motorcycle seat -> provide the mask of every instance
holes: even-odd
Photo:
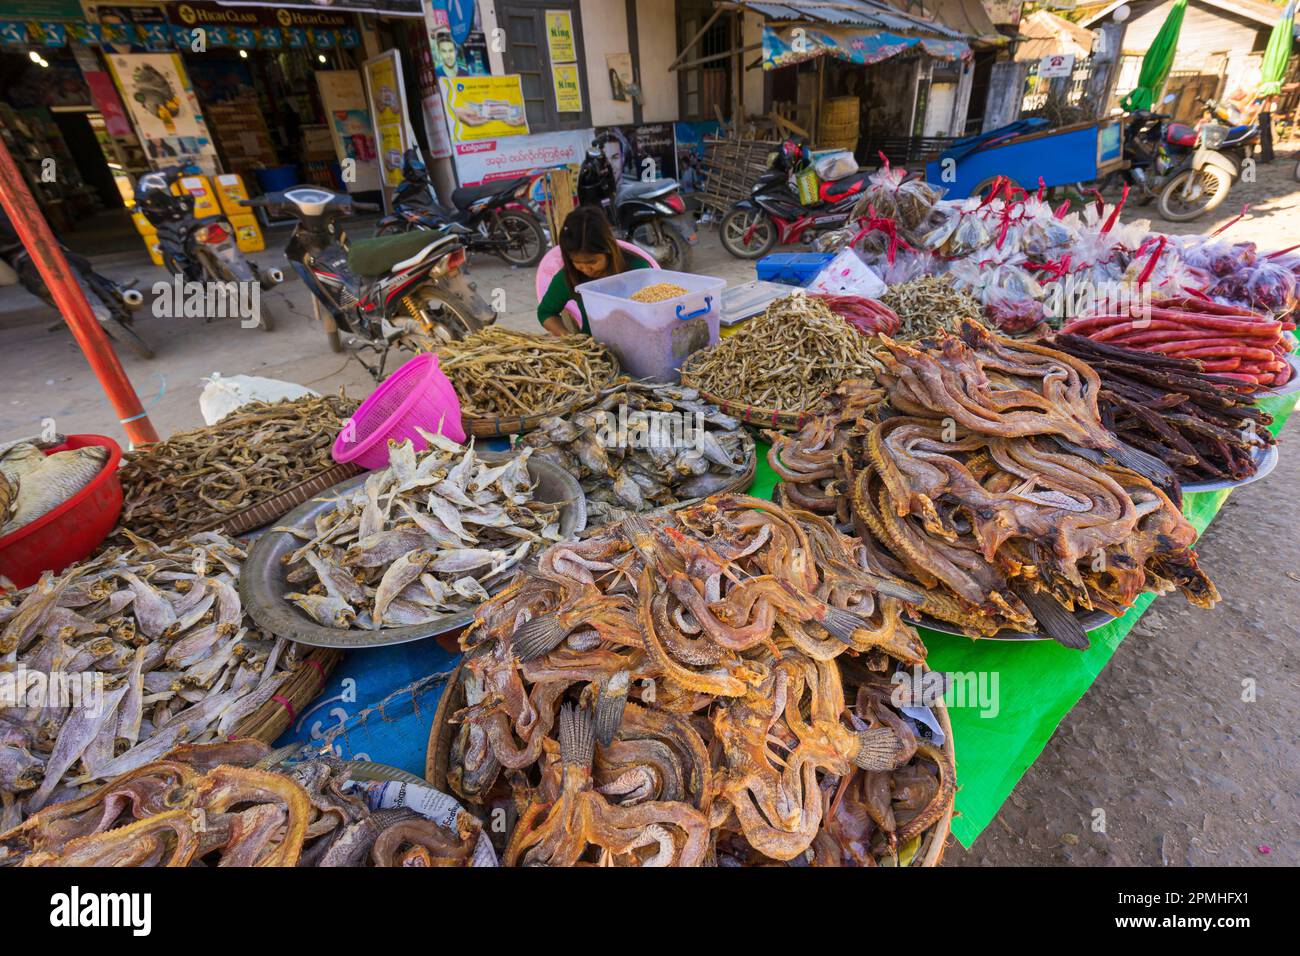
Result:
[[[456,207],[462,210],[467,209],[474,203],[481,199],[508,192],[512,192],[529,181],[529,177],[520,177],[510,180],[495,180],[482,183],[473,186],[459,187],[452,192],[452,200]]]
[[[624,180],[619,184],[616,194],[616,202],[620,203],[628,199],[647,199],[652,198],[676,191],[679,187],[675,179],[665,178],[650,181],[634,180]]]
[[[1197,137],[1197,130],[1193,127],[1185,124],[1171,123],[1166,129],[1166,142],[1171,145],[1189,147],[1195,145]]]
[[[384,275],[396,265],[416,256],[431,244],[457,242],[454,237],[424,230],[415,230],[405,233],[362,240],[353,243],[348,253],[348,267],[355,275],[369,278]]]
[[[863,170],[841,179],[821,182],[819,186],[819,197],[822,201],[830,203],[838,202],[846,198],[860,193],[864,190],[870,174]]]

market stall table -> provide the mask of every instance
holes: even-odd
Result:
[[[975,677],[976,700],[949,695],[948,704],[956,747],[959,786],[951,832],[968,849],[993,818],[1030,765],[1037,759],[1060,722],[1089,688],[1156,596],[1144,593],[1126,615],[1089,634],[1092,647],[1080,653],[1049,641],[977,641],[918,627],[929,652],[927,663],[932,670]],[[427,742],[437,702],[459,656],[437,641],[350,653],[333,674],[328,687],[305,713],[294,715],[294,723],[278,743],[329,744],[340,757],[381,761],[419,775],[424,771]],[[1182,509],[1200,535],[1228,499],[1229,490],[1185,495]],[[758,442],[758,468],[749,494],[771,499],[779,479],[766,462],[767,443]],[[1275,418],[1270,430],[1276,435],[1294,410],[1299,394],[1263,398],[1259,404]],[[984,688],[997,691],[995,700],[982,702],[978,676],[997,674],[996,688],[985,678]]]

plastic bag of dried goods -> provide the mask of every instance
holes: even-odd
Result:
[[[852,175],[858,171],[858,164],[852,151],[840,149],[836,150],[820,151],[812,153],[812,161],[818,176],[824,181],[831,181],[841,179]]]
[[[1294,272],[1281,263],[1266,258],[1257,260],[1244,285],[1250,305],[1258,310],[1278,316],[1287,314],[1295,308],[1297,297],[1297,280]]]
[[[921,248],[937,252],[945,247],[957,228],[961,217],[962,207],[959,203],[940,202],[933,207],[925,220],[914,233],[914,244]]]
[[[876,265],[887,286],[899,285],[925,274],[938,274],[945,271],[945,263],[930,254],[914,250],[899,252],[893,263],[884,263]]]
[[[963,210],[951,235],[940,251],[945,255],[951,257],[962,257],[979,254],[994,242],[994,235],[985,215],[985,209],[977,205],[971,208]]]
[[[215,371],[206,381],[199,400],[201,412],[207,425],[213,425],[241,406],[254,401],[271,402],[319,395],[314,391],[294,383],[263,377],[240,375],[225,377]]]

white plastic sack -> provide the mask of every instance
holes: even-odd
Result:
[[[832,294],[849,294],[875,299],[885,292],[886,285],[879,275],[850,248],[846,248],[827,264],[808,287],[808,291]]]
[[[256,401],[272,402],[318,395],[315,391],[297,384],[264,377],[240,375],[225,377],[215,372],[206,381],[199,401],[202,414],[207,425],[213,425],[244,404]]]
[[[852,152],[847,150],[832,150],[813,154],[813,164],[819,177],[823,180],[835,180],[847,177],[858,171],[858,164]]]

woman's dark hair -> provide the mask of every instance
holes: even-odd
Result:
[[[625,271],[625,260],[621,249],[616,240],[604,211],[598,207],[588,205],[575,208],[566,218],[560,230],[559,245],[562,252],[565,273],[571,289],[576,289],[577,285],[590,280],[575,267],[572,261],[573,254],[604,255],[609,257],[609,274],[617,274]]]

